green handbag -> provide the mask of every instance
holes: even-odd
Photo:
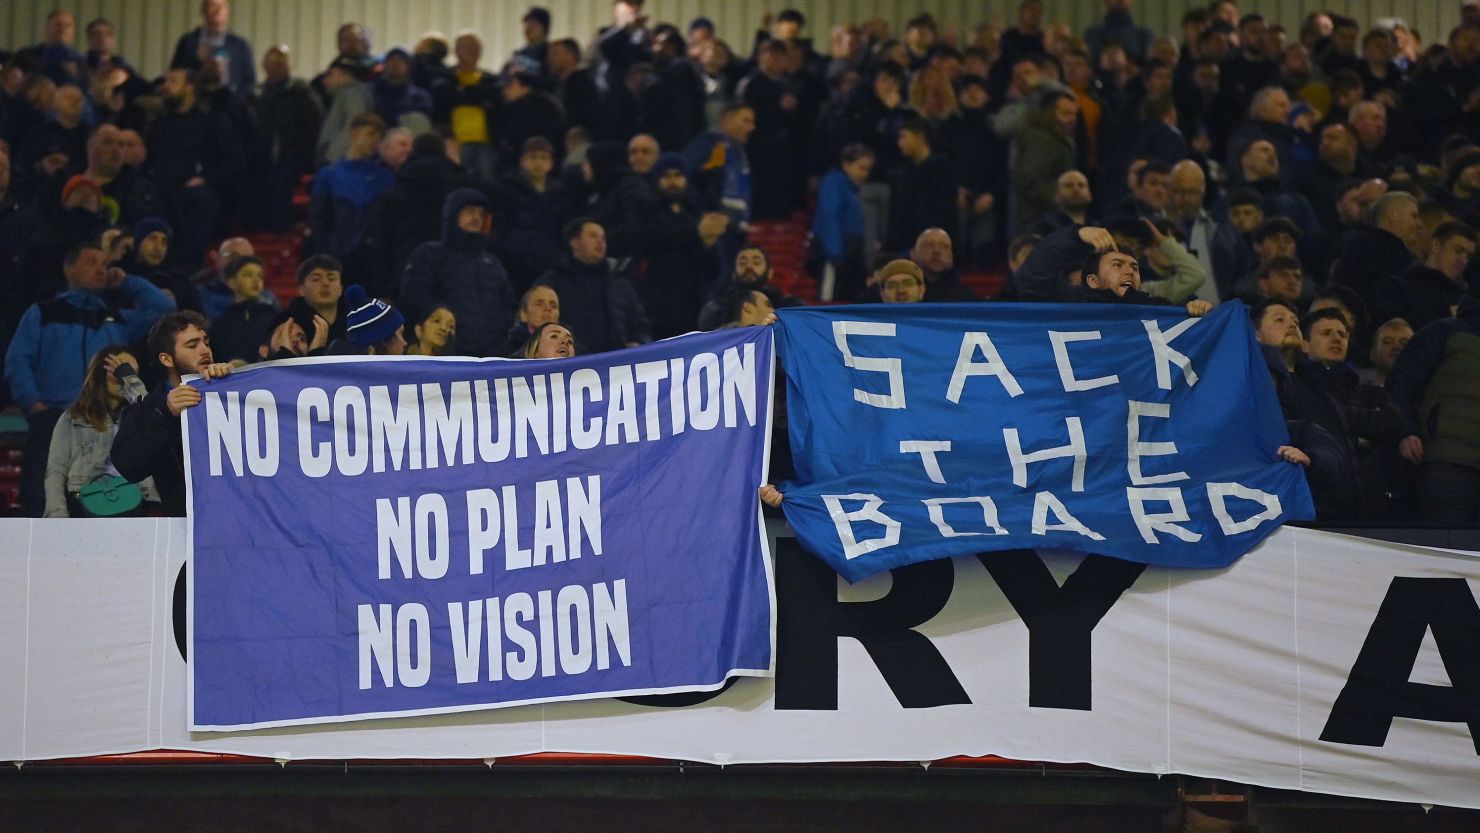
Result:
[[[142,492],[139,485],[129,482],[121,476],[101,475],[85,486],[78,492],[78,501],[82,508],[85,516],[93,518],[124,517],[137,513],[142,503]]]

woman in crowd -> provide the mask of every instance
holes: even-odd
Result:
[[[406,351],[406,355],[435,356],[455,355],[456,320],[452,311],[444,306],[436,306],[414,324],[412,330],[414,339],[411,345]]]
[[[118,477],[108,459],[120,415],[125,405],[143,398],[146,390],[137,373],[137,361],[126,345],[111,345],[100,350],[89,363],[79,396],[57,423],[53,433],[45,479],[45,518],[86,517],[79,499],[79,493],[90,484]],[[146,480],[136,486],[126,485],[122,488],[139,490],[143,501],[156,504],[160,499],[151,480]]]
[[[558,323],[546,323],[536,329],[524,346],[523,355],[527,359],[547,359],[573,357],[576,353],[573,335],[568,329]]]

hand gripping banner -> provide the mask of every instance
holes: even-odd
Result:
[[[733,675],[768,676],[773,668],[774,592],[756,491],[765,478],[773,371],[771,329],[749,328],[688,336],[630,350],[563,360],[324,359],[263,366],[200,385],[204,400],[185,414],[190,501],[192,729],[217,730],[456,711],[547,701],[715,689]]]
[[[1068,304],[878,305],[782,310],[778,345],[787,379],[787,408],[798,481],[783,485],[785,515],[804,545],[851,581],[903,564],[993,550],[1056,547],[1164,566],[1217,568],[1247,552],[1287,520],[1314,517],[1310,492],[1300,467],[1276,458],[1288,436],[1272,384],[1243,304],[1229,303],[1198,319],[1179,308]]]

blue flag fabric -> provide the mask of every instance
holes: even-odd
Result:
[[[1231,563],[1287,520],[1313,518],[1313,503],[1301,468],[1276,458],[1289,436],[1244,304],[1224,303],[1204,318],[1190,318],[1182,308],[1078,304],[876,305],[781,310],[778,343],[787,382],[787,408],[797,480],[783,485],[785,515],[804,545],[851,581],[897,566],[930,559],[1014,548],[1057,547],[1164,566],[1217,567]]]
[[[201,383],[203,403],[186,411],[185,430],[192,544],[191,592],[192,728],[213,730],[455,711],[543,701],[714,689],[736,675],[769,675],[773,666],[774,592],[756,490],[766,471],[773,373],[772,329],[748,328],[687,336],[621,352],[547,361],[346,358],[287,362]]]

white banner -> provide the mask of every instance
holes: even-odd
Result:
[[[186,665],[177,644],[174,608],[185,543],[182,521],[0,521],[0,645],[0,760],[22,761],[166,748],[296,759],[389,758],[491,758],[546,751],[630,754],[718,763],[916,760],[991,754],[1030,760],[1085,762],[1124,770],[1214,777],[1276,788],[1479,808],[1480,612],[1474,593],[1480,562],[1472,556],[1293,529],[1283,530],[1227,570],[1165,571],[1094,557],[1018,552],[926,563],[848,587],[786,537],[775,542],[779,617],[776,679],[743,679],[716,695],[682,695],[690,705],[588,701],[342,725],[193,735],[186,730]]]

